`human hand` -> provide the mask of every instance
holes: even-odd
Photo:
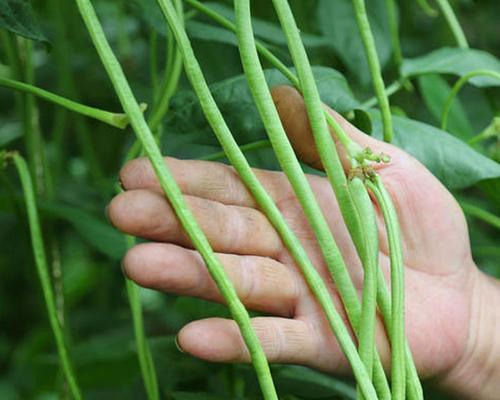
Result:
[[[466,224],[462,212],[453,197],[421,164],[399,149],[365,135],[332,111],[349,135],[362,146],[391,156],[390,164],[379,164],[376,168],[392,197],[399,215],[405,260],[407,334],[420,376],[437,378],[446,387],[479,397],[495,380],[481,372],[487,363],[477,358],[489,347],[484,323],[490,323],[494,310],[489,311],[485,296],[496,296],[500,305],[498,284],[482,275],[472,261]],[[349,367],[320,309],[279,237],[231,167],[218,163],[169,159],[167,161],[190,207],[219,257],[246,307],[268,313],[267,317],[254,318],[252,322],[270,362],[301,364],[329,372],[348,373]],[[128,163],[121,172],[121,180],[126,191],[113,199],[108,210],[110,220],[119,230],[154,241],[136,246],[128,252],[123,263],[126,274],[140,285],[173,293],[217,301],[222,300],[199,255],[194,251],[157,183],[153,170],[144,158]],[[237,362],[249,361],[249,357],[235,323],[226,319],[209,318],[187,324],[178,334],[178,343],[185,352],[210,361]],[[331,282],[314,235],[286,178],[282,173],[257,170],[257,175],[306,249],[312,261],[327,282]],[[303,161],[321,169],[302,99],[296,90],[280,86],[273,94],[287,133],[297,153]],[[327,179],[310,175],[310,182],[346,261],[355,285],[361,291],[362,269]],[[388,366],[390,349],[381,319],[377,327],[377,343],[384,364]],[[380,264],[387,276],[389,268],[388,247],[384,231],[380,230]],[[343,310],[332,282],[329,287],[338,309]]]

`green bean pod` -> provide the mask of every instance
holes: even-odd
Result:
[[[377,294],[376,290],[377,282],[378,254],[378,233],[376,217],[372,202],[361,178],[355,176],[349,183],[349,188],[356,210],[360,219],[363,223],[364,252],[360,255],[364,268],[364,276],[362,294],[362,303],[360,323],[359,322],[358,349],[359,353],[369,375],[373,378],[374,353],[376,348],[375,339],[375,326],[376,320]],[[358,398],[362,397],[358,389]]]
[[[390,329],[391,351],[391,366],[392,398],[395,400],[401,400],[405,399],[406,362],[405,355],[405,315],[404,292],[404,263],[402,251],[401,236],[397,214],[389,194],[385,188],[379,176],[375,176],[372,182],[367,181],[368,186],[374,195],[382,212],[386,228],[389,245],[391,276],[391,314],[392,318]]]
[[[57,314],[54,290],[52,286],[45,250],[33,183],[27,164],[23,157],[16,153],[4,153],[4,157],[13,159],[15,165],[20,178],[27,212],[33,252],[38,275],[40,281],[51,328],[54,336],[61,366],[71,394],[77,400],[82,399],[82,395],[67,348],[64,332]]]
[[[206,264],[209,272],[226,302],[233,318],[239,328],[250,355],[265,400],[274,400],[278,399],[266,357],[258,338],[252,326],[250,316],[240,300],[220,261],[213,251],[206,237],[186,203],[180,189],[170,171],[166,166],[154,137],[146,122],[123,71],[109,44],[90,0],[76,0],[81,15],[102,62],[117,94],[125,112],[129,116],[131,124],[149,159],[158,178],[161,187],[172,207],[182,226],[192,241],[195,249],[199,252]],[[177,22],[177,14],[172,4],[166,3],[173,20]]]

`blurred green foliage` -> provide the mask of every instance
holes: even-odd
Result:
[[[145,399],[120,261],[125,249],[125,239],[105,221],[105,208],[113,193],[121,163],[132,142],[133,134],[85,119],[37,100],[39,124],[53,193],[39,201],[47,236],[47,248],[53,266],[62,273],[54,285],[72,336],[68,338],[82,388],[88,399]],[[391,98],[395,119],[395,143],[416,156],[453,191],[457,198],[499,215],[500,209],[500,132],[494,131],[489,138],[470,147],[466,142],[486,129],[500,109],[498,82],[479,80],[466,86],[454,102],[449,119],[449,133],[439,130],[441,113],[451,86],[462,72],[485,66],[499,70],[500,34],[497,0],[461,0],[452,2],[472,48],[483,51],[464,56],[446,61],[443,52],[455,52],[453,37],[442,17],[428,17],[414,1],[398,1],[401,43],[405,59],[412,59],[435,52],[422,61],[406,61],[402,71],[412,78],[412,88],[400,90]],[[40,399],[70,398],[61,374],[33,262],[27,224],[18,182],[12,168],[0,172],[0,399]],[[260,397],[253,374],[249,366],[208,364],[178,352],[173,341],[176,333],[186,322],[207,316],[228,315],[224,307],[198,300],[141,290],[146,328],[157,369],[163,399],[250,399]],[[35,1],[31,32],[7,25],[5,14],[10,1],[0,0],[0,25],[35,40],[34,61],[36,85],[89,105],[120,112],[117,100],[72,1],[60,0]],[[291,1],[311,58],[317,78],[324,101],[348,116],[358,115],[354,121],[377,137],[381,131],[378,111],[362,112],[363,102],[372,96],[370,79],[350,2],[346,0]],[[234,36],[186,7],[188,33],[218,102],[241,145],[266,137],[243,78]],[[94,0],[95,6],[139,100],[152,104],[151,44],[154,37],[158,44],[157,69],[165,65],[167,29],[153,0]],[[163,150],[167,154],[183,158],[200,157],[219,150],[184,76],[164,123]],[[280,395],[288,399],[317,399],[352,398],[354,391],[348,380],[330,377],[301,367],[274,366],[274,374]],[[483,221],[468,216],[474,259],[483,270],[500,277],[498,230]],[[22,120],[16,108],[16,93],[0,88],[0,149],[17,149],[24,153]],[[292,63],[268,0],[253,1],[256,35],[287,64]],[[399,71],[394,67],[384,0],[369,1],[369,12],[387,84],[398,78]],[[253,166],[276,169],[271,152],[265,149],[248,154]],[[0,76],[9,76],[7,47],[0,46]],[[270,84],[286,82],[276,71],[267,72]],[[230,15],[230,0],[215,5],[224,15]],[[430,398],[441,399],[445,396],[426,386]],[[433,67],[432,57],[441,65]]]

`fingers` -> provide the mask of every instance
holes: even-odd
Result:
[[[282,251],[282,243],[277,233],[267,219],[260,211],[250,208],[226,205],[213,201],[190,196],[186,196],[185,200],[208,239],[213,249],[218,252],[276,257]],[[108,208],[108,216],[113,225],[122,231],[135,236],[157,241],[169,242],[192,248],[192,243],[183,229],[169,204],[161,194],[146,190],[131,190],[120,194],[113,199]]]
[[[233,168],[221,163],[196,160],[183,160],[166,157],[165,162],[170,169],[183,193],[187,195],[210,199],[224,204],[248,207],[256,207],[256,202]],[[148,189],[158,192],[162,192],[155,174],[150,164],[146,158],[141,158],[128,162],[120,171],[120,181],[125,189]],[[283,197],[287,196],[291,189],[286,180],[281,179],[281,175],[275,172],[253,169],[256,175],[272,198],[276,201]]]
[[[303,321],[272,317],[260,317],[252,319],[252,323],[268,360],[273,363],[286,363],[307,365],[325,369],[328,364],[332,370],[332,351],[337,352],[339,358],[341,358],[337,345],[334,349],[323,350],[323,340],[318,340],[318,336],[312,327]],[[177,337],[178,343],[182,350],[195,356],[209,361],[222,362],[250,362],[250,357],[242,338],[234,321],[220,318],[211,318],[193,322],[182,328]]]
[[[209,273],[203,260],[197,252],[173,245],[158,243],[145,243],[133,247],[127,254],[123,262],[123,267],[127,276],[141,286],[176,294],[196,297],[221,303],[225,302]],[[282,264],[270,258],[254,256],[239,256],[227,254],[217,254],[240,299],[247,308],[282,316],[292,316],[302,287],[300,278],[295,272]]]

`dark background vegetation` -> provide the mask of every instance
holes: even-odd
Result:
[[[111,198],[123,157],[133,141],[132,132],[115,129],[93,120],[86,120],[41,101],[37,101],[44,153],[52,175],[54,198],[39,201],[44,224],[50,232],[48,247],[53,266],[63,271],[55,284],[64,308],[64,321],[71,329],[71,349],[81,386],[88,399],[145,399],[134,343],[130,312],[119,261],[125,250],[124,238],[106,223],[105,206]],[[28,229],[17,177],[11,167],[0,174],[0,399],[52,399],[69,397],[62,378],[31,251]],[[208,364],[181,353],[175,348],[174,335],[186,322],[206,316],[227,315],[223,307],[202,301],[142,290],[146,328],[153,351],[163,398],[182,399],[260,398],[255,379],[249,366]],[[34,3],[38,23],[51,44],[50,50],[42,43],[35,43],[36,85],[105,110],[121,110],[72,0],[41,0]],[[350,101],[358,104],[373,95],[370,81],[349,1],[303,1],[291,1],[314,65],[328,66],[342,72],[351,91]],[[152,32],[158,33],[159,69],[164,63],[165,26],[151,0],[94,0],[110,40],[140,101],[151,103],[150,44]],[[454,170],[476,159],[500,159],[499,133],[478,145],[471,154],[459,146],[444,155],[444,164],[433,170],[460,200],[497,214],[500,210],[498,176],[493,173],[471,178],[468,173]],[[219,150],[199,111],[184,76],[166,120],[162,144],[165,153],[185,158],[202,156]],[[191,18],[187,24],[197,55],[210,83],[221,82],[242,73],[237,50],[230,35],[220,35],[206,17],[188,12]],[[456,43],[441,15],[433,19],[422,12],[416,1],[398,1],[400,17],[400,37],[405,58],[413,58]],[[457,76],[429,75],[412,80],[413,90],[402,90],[391,98],[394,114],[438,127],[443,100]],[[466,86],[461,92],[450,117],[450,133],[464,142],[484,130],[499,110],[499,88]],[[306,368],[277,366],[273,368],[279,392],[287,399],[318,399],[351,398],[352,390],[347,379],[328,377]],[[460,0],[452,2],[471,46],[497,56],[500,52],[499,1]],[[241,145],[265,137],[241,80],[219,83],[217,98]],[[481,268],[500,277],[498,230],[481,220],[468,216],[474,258]],[[17,115],[12,91],[0,88],[0,148],[24,150],[21,115]],[[384,0],[369,0],[369,9],[387,84],[399,75],[391,60],[391,45],[386,26]],[[256,32],[287,64],[291,62],[281,36],[275,34],[276,20],[269,0],[253,1],[254,15],[262,20]],[[426,132],[422,161],[435,165],[426,155],[444,132],[437,130]],[[253,165],[274,168],[271,154],[266,149],[249,156]],[[421,140],[418,136],[398,142],[410,150]],[[426,384],[430,398],[446,398]],[[371,122],[373,135],[379,131],[376,112]],[[321,91],[325,93],[336,85],[327,81]],[[0,63],[6,64],[4,49],[0,48]],[[411,136],[420,132],[402,132]],[[342,106],[333,98],[332,105]]]

